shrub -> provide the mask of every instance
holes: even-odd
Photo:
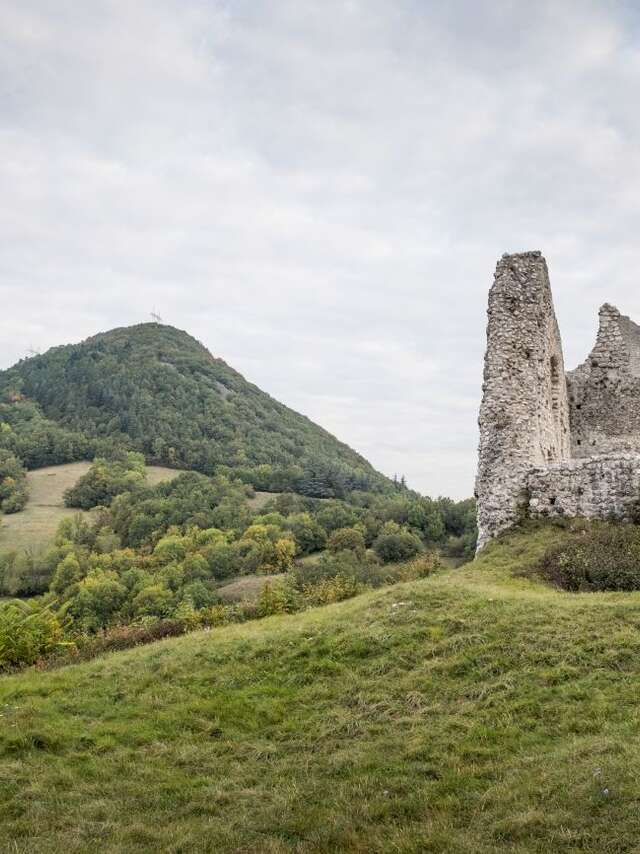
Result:
[[[51,613],[50,607],[43,607],[38,603],[30,603],[15,601],[0,606],[0,671],[32,664],[64,643],[64,635],[63,628],[57,617]]]
[[[256,605],[258,616],[263,617],[276,614],[293,613],[300,609],[300,597],[293,580],[288,578],[274,583],[268,582],[265,583],[258,598]]]
[[[154,584],[145,587],[137,594],[132,603],[135,613],[141,616],[147,616],[168,617],[172,612],[174,605],[174,596],[171,591],[160,584]]]
[[[381,533],[373,543],[373,548],[378,557],[385,563],[406,561],[419,553],[422,549],[422,543],[418,537],[394,523],[386,523]]]
[[[324,553],[316,563],[296,566],[292,574],[300,590],[328,579],[332,579],[340,575],[354,580],[358,585],[368,587],[378,587],[391,580],[390,571],[381,565],[375,554],[369,553],[361,554],[344,550],[334,554],[328,552]]]
[[[359,529],[352,527],[336,529],[330,536],[327,542],[327,547],[330,552],[335,554],[341,551],[350,551],[363,556],[366,550],[365,541],[362,533]]]
[[[319,606],[333,603],[345,600],[354,596],[359,592],[358,584],[354,578],[340,574],[332,578],[326,578],[314,584],[308,585],[303,588],[303,596],[306,604],[310,606]]]
[[[78,583],[82,578],[82,570],[79,562],[74,553],[68,553],[60,562],[56,567],[51,584],[51,590],[58,595],[62,595],[73,585]]]
[[[26,472],[20,460],[10,452],[0,449],[0,512],[8,514],[19,512],[26,505],[28,498],[28,490],[26,478]]]
[[[47,592],[59,557],[56,548],[45,551],[26,549],[19,552],[13,552],[0,556],[0,591],[11,596],[25,597],[34,596]]]
[[[310,513],[306,512],[301,512],[290,515],[286,521],[287,528],[292,532],[298,547],[298,553],[302,555],[308,554],[321,549],[325,546],[327,537],[324,529]]]
[[[571,539],[551,547],[545,554],[537,569],[550,582],[568,591],[628,591],[640,589],[640,527],[632,524],[593,522],[574,533]]]
[[[449,536],[444,547],[444,552],[451,557],[460,559],[465,562],[472,560],[475,554],[477,541],[477,531],[473,530],[465,533],[459,536]]]
[[[119,610],[126,600],[128,591],[120,581],[116,572],[99,569],[95,569],[79,582],[76,594],[69,607],[69,613],[82,625],[87,629],[95,631],[106,626],[113,621]]]

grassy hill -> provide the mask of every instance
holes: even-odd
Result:
[[[214,358],[196,339],[172,327],[152,323],[112,330],[77,344],[53,348],[43,355],[23,360],[8,371],[0,372],[0,398],[16,406],[21,395],[38,404],[46,417],[39,433],[55,428],[66,431],[57,443],[77,447],[79,453],[87,453],[80,437],[87,436],[88,446],[109,439],[144,452],[148,462],[211,473],[229,469],[259,489],[296,491],[318,497],[340,495],[351,489],[391,490],[392,484],[357,453],[310,420],[274,400],[218,358]],[[28,460],[29,454],[17,447],[18,456]],[[24,418],[18,429],[24,432]]]
[[[46,546],[51,542],[62,519],[79,511],[65,507],[63,499],[64,492],[75,484],[79,478],[89,470],[90,462],[78,462],[63,465],[47,467],[29,472],[27,478],[29,489],[29,498],[26,508],[19,513],[0,516],[0,553],[10,550],[37,550]],[[152,485],[171,479],[180,473],[172,469],[150,466],[147,470],[147,484]]]
[[[51,672],[28,672],[0,680],[0,850],[23,852],[85,851],[312,852],[611,852],[637,851],[640,828],[637,779],[640,756],[640,594],[567,594],[520,575],[553,540],[573,535],[555,528],[539,528],[490,545],[474,565],[370,593],[334,606],[183,637]]]

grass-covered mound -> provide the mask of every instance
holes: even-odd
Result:
[[[28,672],[0,680],[0,851],[331,852],[619,852],[636,850],[640,829],[637,776],[640,753],[638,686],[640,675],[640,593],[566,593],[521,576],[550,546],[577,534],[551,527],[541,527],[489,545],[475,564],[415,582],[369,593],[338,605],[182,637],[51,672]]]

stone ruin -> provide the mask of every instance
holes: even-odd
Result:
[[[561,340],[554,310],[546,262],[538,251],[503,256],[498,263],[489,296],[487,338],[482,402],[479,415],[480,439],[476,495],[478,504],[479,550],[494,536],[527,516],[582,516],[590,518],[628,517],[640,494],[640,327],[607,303],[600,308],[597,341],[586,361],[573,371],[565,372]]]

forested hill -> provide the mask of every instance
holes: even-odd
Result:
[[[188,334],[169,326],[150,323],[105,332],[76,345],[61,346],[20,362],[0,375],[0,421],[14,429],[16,450],[29,465],[55,463],[55,452],[41,458],[20,434],[27,418],[32,433],[39,431],[50,447],[64,444],[66,459],[87,454],[87,442],[101,450],[110,443],[121,444],[144,452],[148,462],[208,472],[229,471],[262,489],[295,491],[316,496],[339,496],[352,489],[387,491],[393,485],[356,452],[317,425],[262,392]]]

